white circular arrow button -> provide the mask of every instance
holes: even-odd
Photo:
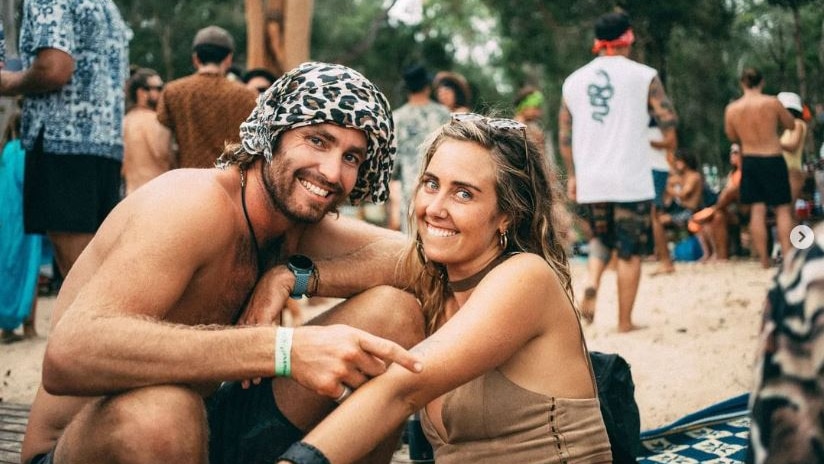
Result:
[[[814,231],[808,226],[803,224],[794,227],[790,234],[790,240],[792,245],[796,248],[802,250],[809,248],[814,243]]]

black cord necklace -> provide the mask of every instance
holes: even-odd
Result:
[[[245,195],[246,180],[245,169],[240,168],[240,175],[241,197],[243,213],[249,230],[257,268],[257,275],[260,276],[261,272],[260,257],[260,253],[255,232],[254,230],[247,211]]]

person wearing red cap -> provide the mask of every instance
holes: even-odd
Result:
[[[651,143],[646,135],[649,118],[653,116],[665,137],[674,133],[677,116],[655,69],[628,58],[634,37],[629,18],[624,12],[614,12],[600,16],[595,25],[596,38],[593,50],[598,56],[569,76],[563,84],[563,96],[559,117],[559,148],[567,170],[567,189],[570,200],[579,202],[586,212],[593,232],[588,262],[589,280],[580,309],[584,319],[591,322],[594,316],[596,297],[602,274],[615,251],[618,258],[617,273],[619,313],[618,332],[626,332],[638,328],[632,321],[631,315],[641,275],[641,257],[650,253],[653,241],[651,229],[651,208],[655,192],[651,172],[652,168],[646,147]]]

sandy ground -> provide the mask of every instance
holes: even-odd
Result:
[[[646,263],[634,312],[635,322],[647,328],[626,334],[616,333],[617,309],[614,271],[607,271],[603,279],[594,324],[584,328],[590,350],[619,353],[630,363],[636,387],[636,398],[641,412],[642,430],[659,427],[706,406],[749,390],[753,380],[752,368],[763,300],[774,271],[762,269],[753,261],[735,261],[724,263],[696,264],[677,264],[677,273],[649,278],[656,263]],[[54,298],[39,298],[37,324],[40,337],[0,347],[0,401],[30,404],[36,391]],[[582,295],[587,271],[583,260],[577,260],[572,263],[576,294]]]

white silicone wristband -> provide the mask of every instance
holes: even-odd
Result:
[[[291,350],[293,333],[294,329],[287,327],[278,327],[276,331],[275,354],[275,376],[286,377],[291,377]]]

